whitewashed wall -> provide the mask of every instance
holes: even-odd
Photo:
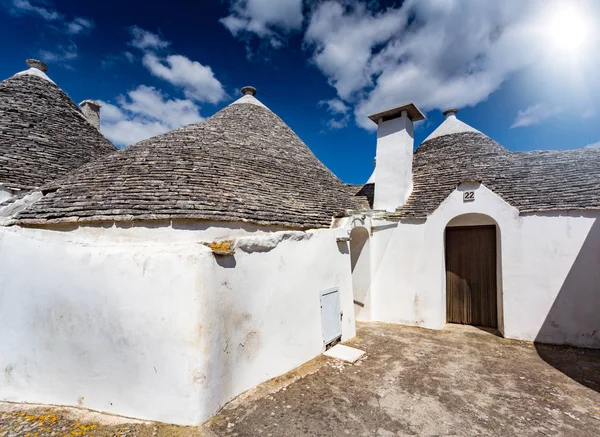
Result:
[[[9,190],[1,186],[0,187],[0,203],[12,197],[12,192]]]
[[[354,309],[355,316],[357,320],[370,320],[370,298],[371,272],[370,239],[369,230],[363,226],[357,226],[352,229],[350,236],[350,251],[352,278]]]
[[[0,394],[2,400],[74,405],[134,417],[183,424],[201,424],[233,397],[261,382],[292,369],[322,352],[319,290],[340,285],[343,312],[343,340],[355,335],[348,249],[336,243],[334,230],[307,233],[263,232],[245,225],[221,227],[208,224],[195,231],[194,225],[63,229],[59,231],[0,227]],[[218,259],[200,242],[233,235],[242,239],[246,251],[237,248],[235,256]]]
[[[452,221],[451,225],[496,223],[499,243],[499,316],[500,329],[506,337],[551,343],[600,347],[600,227],[596,220],[600,214],[596,212],[579,212],[518,215],[518,211],[484,186],[477,184],[463,184],[449,196],[426,221],[398,222],[373,220],[374,234],[371,240],[373,283],[371,287],[372,320],[415,325],[435,329],[442,329],[446,321],[444,229]],[[463,190],[475,190],[475,202],[463,202]]]

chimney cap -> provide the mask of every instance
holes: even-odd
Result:
[[[80,106],[88,105],[92,107],[97,107],[94,109],[99,109],[101,106],[101,104],[97,102],[92,100],[86,99],[87,100],[83,100],[79,105]]]
[[[255,87],[251,86],[245,86],[241,89],[241,93],[244,95],[248,95],[255,96],[257,91]]]
[[[444,111],[443,110],[443,115],[447,117],[451,115],[456,115],[459,111],[459,109],[457,108],[451,108]]]
[[[402,111],[406,111],[409,119],[414,122],[426,119],[421,111],[412,103],[408,103],[406,104],[394,107],[370,115],[367,117],[375,123],[379,125],[380,120],[385,121],[400,117],[402,113]]]
[[[43,62],[39,60],[35,59],[27,59],[26,62],[27,66],[31,68],[34,68],[41,71],[45,73],[46,72],[48,71],[48,66]]]

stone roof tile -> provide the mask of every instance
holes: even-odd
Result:
[[[29,190],[40,186],[50,181],[64,176],[70,171],[86,163],[117,149],[99,132],[86,121],[80,110],[63,91],[48,79],[44,79],[45,74],[34,69],[38,74],[19,74],[0,82],[0,185],[15,190]]]
[[[404,219],[424,219],[432,213],[460,183],[471,181],[479,181],[521,212],[559,211],[572,210],[600,209],[600,149],[579,149],[554,151],[510,152],[482,133],[462,132],[437,137],[422,143],[415,151],[413,162],[413,190],[406,203],[397,209],[397,214]]]
[[[221,221],[239,221],[299,228],[329,227],[333,215],[348,209],[360,209],[362,203],[351,196],[346,186],[330,172],[284,122],[265,106],[238,101],[201,123],[189,125],[143,141],[88,164],[63,179],[43,187],[47,195],[17,216],[19,223],[43,223],[121,220],[194,219]]]

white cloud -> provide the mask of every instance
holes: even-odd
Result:
[[[8,5],[10,12],[14,15],[22,15],[27,14],[36,15],[46,21],[53,22],[60,22],[60,26],[54,26],[55,29],[70,35],[88,33],[96,26],[92,20],[80,17],[77,17],[71,21],[66,20],[65,16],[56,10],[49,7],[47,3],[39,0],[35,1],[27,0],[12,0]]]
[[[78,53],[77,46],[73,43],[65,46],[61,45],[57,46],[53,51],[45,50],[40,50],[39,54],[42,60],[46,62],[66,62],[74,59],[78,57]]]
[[[73,35],[85,33],[89,33],[95,26],[94,22],[91,20],[79,17],[77,17],[71,22],[66,24],[66,32]]]
[[[594,117],[597,115],[597,111],[595,109],[591,108],[584,111],[581,116],[584,119],[589,119]]]
[[[323,100],[319,101],[318,106],[325,106],[329,114],[331,114],[333,117],[327,121],[327,126],[331,129],[340,129],[347,126],[349,119],[349,112],[351,108],[347,105],[340,99],[334,98],[335,99]]]
[[[153,136],[161,134],[181,126],[202,121],[198,106],[190,100],[176,99],[169,99],[159,91],[152,87],[141,85],[124,96],[120,96],[117,100],[117,105],[101,101],[101,132],[117,146],[122,146],[134,143]]]
[[[37,2],[32,2],[28,0],[13,0],[12,5],[11,12],[18,14],[23,14],[27,13],[37,15],[43,19],[48,21],[52,21],[62,19],[62,15],[55,10],[40,5],[34,4]]]
[[[558,107],[554,107],[550,108],[542,104],[537,104],[530,106],[524,110],[519,110],[516,118],[510,128],[523,127],[540,124],[542,122],[563,112],[562,108]]]
[[[585,146],[585,148],[600,148],[600,141],[594,143],[592,143]]]
[[[182,87],[186,98],[202,102],[217,103],[227,96],[221,83],[215,78],[212,70],[209,66],[205,66],[196,61],[192,61],[186,57],[181,55],[171,55],[163,59],[158,58],[155,54],[147,53],[143,58],[143,63],[152,74],[167,81],[176,86]]]
[[[335,98],[328,100],[321,100],[319,103],[320,106],[326,106],[329,112],[335,114],[344,114],[348,112],[350,108],[340,99]]]
[[[535,64],[543,57],[548,49],[548,29],[543,27],[542,17],[557,2],[538,0],[525,2],[514,0],[495,2],[464,0],[430,1],[406,0],[400,6],[378,11],[372,9],[373,2],[366,5],[355,0],[344,2],[326,1],[317,5],[310,15],[304,41],[313,63],[322,71],[340,98],[352,104],[357,124],[370,130],[377,127],[366,118],[367,114],[407,101],[413,101],[424,111],[454,107],[473,106],[486,99],[516,72]]]
[[[219,20],[235,37],[245,37],[252,34],[269,41],[273,48],[279,48],[283,45],[282,40],[284,35],[291,31],[301,29],[303,20],[302,0],[231,0],[229,15]]]
[[[170,42],[164,39],[159,35],[143,29],[138,26],[131,26],[129,30],[132,36],[132,40],[130,43],[130,45],[136,48],[144,51],[151,50],[163,49],[169,46]]]

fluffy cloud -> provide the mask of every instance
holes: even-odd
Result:
[[[227,96],[223,87],[215,77],[211,68],[181,55],[173,54],[169,55],[163,54],[171,43],[158,34],[148,31],[137,26],[129,27],[132,38],[129,45],[142,51],[142,63],[152,75],[163,79],[179,89],[185,95],[185,99],[172,98],[164,92],[153,87],[141,85],[116,99],[116,104],[101,101],[103,107],[101,113],[101,132],[118,146],[128,145],[149,137],[163,133],[181,126],[201,121],[200,108],[197,102],[217,103]],[[127,50],[120,55],[106,58],[106,66],[116,59],[126,59],[132,62],[138,57]]]
[[[423,110],[472,106],[484,100],[514,73],[536,63],[548,48],[547,31],[541,20],[544,14],[556,2],[536,0],[525,2],[510,0],[499,2],[484,2],[468,0],[429,1],[407,0],[400,6],[377,11],[355,0],[343,2],[326,1],[313,8],[305,35],[305,45],[315,66],[322,71],[341,99],[353,104],[357,124],[368,129],[376,128],[365,115],[404,101],[413,101]]]
[[[73,43],[66,45],[60,45],[51,51],[47,50],[40,50],[39,54],[42,60],[46,62],[66,62],[74,59],[78,57],[78,53],[77,46]]]
[[[167,48],[170,44],[170,42],[164,39],[159,35],[141,28],[138,26],[133,26],[129,28],[132,38],[130,45],[136,48],[144,51],[151,50],[155,50]]]
[[[85,33],[89,33],[95,26],[94,22],[91,20],[79,17],[77,17],[71,22],[66,24],[66,32],[73,35]]]
[[[70,35],[74,35],[84,33],[89,33],[94,27],[94,21],[81,17],[77,17],[72,21],[66,20],[65,16],[56,10],[49,7],[47,3],[42,1],[20,0],[13,0],[7,3],[10,12],[14,15],[23,15],[25,14],[36,15],[46,21],[53,22],[59,22],[61,25],[55,28]]]
[[[52,21],[62,19],[62,15],[55,10],[48,8],[44,6],[33,3],[28,0],[13,0],[11,4],[11,11],[15,14],[32,14],[37,15],[43,19],[48,21]]]
[[[592,143],[585,146],[585,148],[600,148],[600,141],[594,143]]]
[[[252,35],[267,39],[274,48],[282,47],[282,39],[285,34],[293,30],[299,30],[302,26],[303,19],[302,0],[232,0],[230,6],[230,14],[219,21],[235,36],[243,38]]]
[[[548,107],[542,104],[537,104],[530,106],[524,110],[519,110],[516,118],[510,128],[523,127],[540,124],[542,122],[563,112],[562,108],[558,107]]]
[[[185,95],[187,98],[203,102],[217,103],[223,99],[226,95],[222,85],[214,76],[212,69],[208,66],[205,66],[182,55],[173,55],[167,56],[164,60],[151,53],[147,53],[143,58],[143,63],[153,75],[163,79],[176,86],[182,87]]]
[[[195,103],[189,100],[177,99],[170,99],[154,88],[142,85],[127,93],[127,96],[119,96],[116,105],[107,102],[99,101],[102,105],[101,114],[101,132],[117,146],[122,146],[134,143],[149,137],[161,134],[178,127],[203,120],[198,107]]]
[[[349,119],[349,115],[350,107],[341,100],[336,98],[332,99],[320,101],[318,105],[322,107],[326,107],[328,113],[334,116],[327,121],[327,126],[331,129],[339,129],[347,126]]]

